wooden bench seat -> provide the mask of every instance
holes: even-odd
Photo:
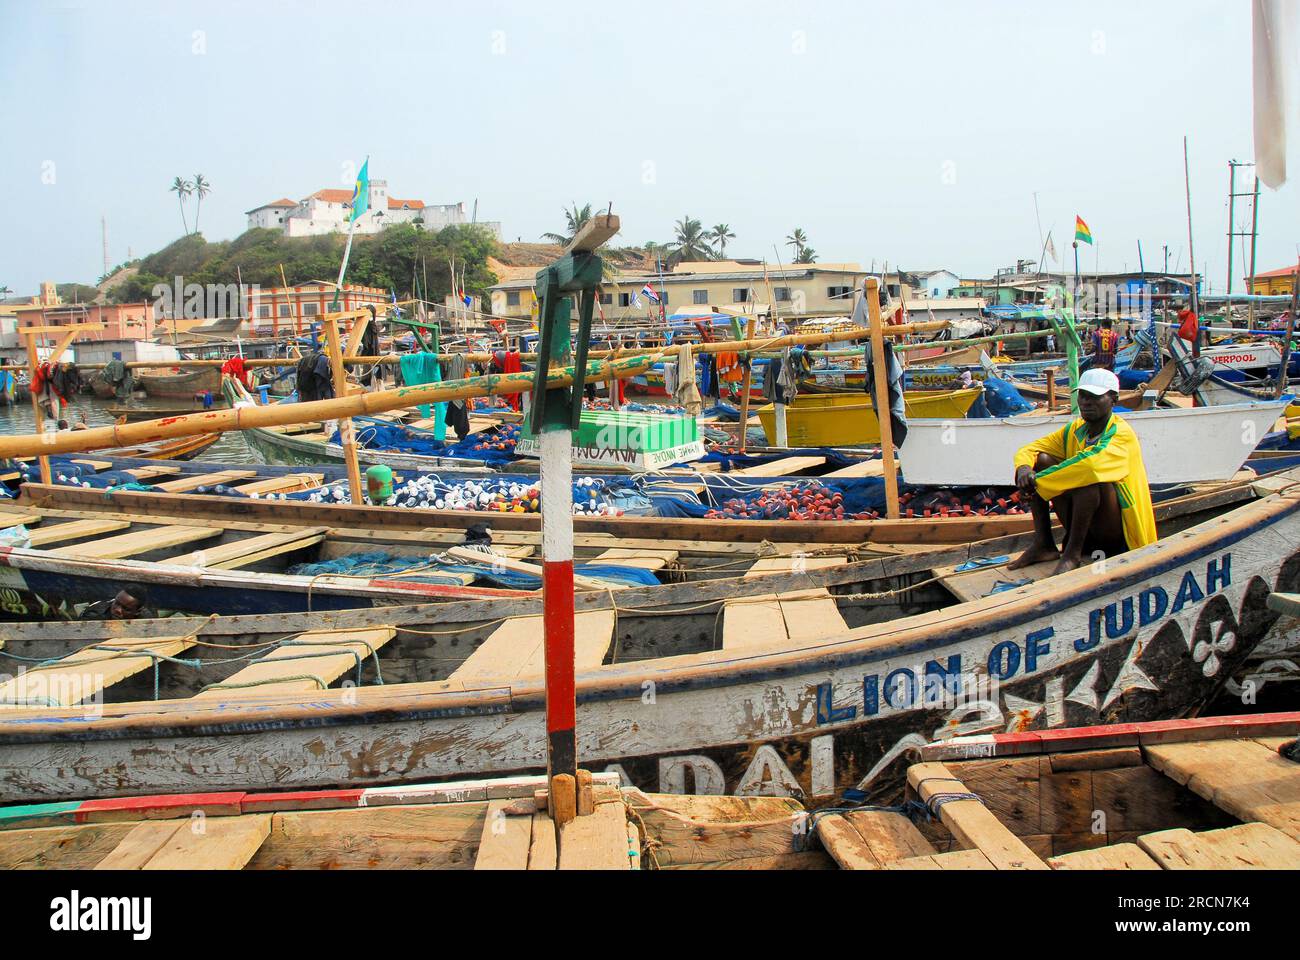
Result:
[[[544,672],[544,636],[541,616],[510,618],[500,625],[448,678],[450,682],[467,686],[491,682],[504,682],[525,677],[540,677]],[[575,671],[580,673],[601,666],[612,643],[615,620],[613,610],[578,613],[575,617]]]
[[[396,630],[392,626],[354,630],[314,631],[297,636],[292,644],[280,646],[220,683],[211,685],[192,699],[225,699],[233,696],[275,693],[318,691],[356,668],[358,655],[364,661],[369,659],[373,651],[380,649],[395,636]]]
[[[314,527],[295,531],[277,532],[249,537],[168,559],[167,563],[184,566],[196,566],[218,569],[238,569],[271,557],[312,546],[324,540],[330,528]]]
[[[73,706],[91,698],[104,689],[151,667],[155,660],[144,652],[175,658],[195,644],[193,635],[156,638],[107,640],[93,647],[83,648],[44,668],[29,670],[0,686],[0,706],[45,705]],[[141,652],[136,655],[114,652],[120,649]],[[95,647],[111,647],[115,650],[106,650]]]
[[[135,531],[86,543],[49,550],[50,554],[77,559],[122,559],[218,536],[224,531],[218,527],[169,525],[147,530]]]

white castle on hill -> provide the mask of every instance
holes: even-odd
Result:
[[[248,227],[278,229],[286,236],[299,237],[347,231],[351,209],[351,189],[321,189],[298,202],[283,198],[247,211]],[[419,221],[426,229],[437,232],[445,226],[468,223],[464,203],[430,205],[419,199],[398,199],[389,195],[386,180],[371,179],[369,183],[369,209],[357,219],[355,233],[372,235],[393,224]],[[501,227],[499,222],[478,223],[500,239]]]

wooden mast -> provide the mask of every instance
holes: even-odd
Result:
[[[346,464],[352,501],[356,505],[363,505],[365,501],[365,489],[362,483],[358,459],[354,425],[350,416],[343,416],[338,420],[340,437]],[[336,397],[347,397],[351,392],[344,367],[337,316],[329,315],[322,321]]]

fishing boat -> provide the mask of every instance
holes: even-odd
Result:
[[[1252,499],[1141,549],[1057,576],[1045,565],[1009,573],[1001,568],[1013,544],[1005,541],[802,567],[777,564],[736,579],[681,585],[669,605],[655,605],[639,591],[585,591],[577,595],[576,652],[579,756],[643,791],[790,795],[813,807],[835,804],[846,789],[871,802],[896,795],[909,763],[927,743],[977,734],[1144,722],[1193,715],[1280,619],[1266,604],[1270,592],[1295,590],[1300,577],[1300,469],[1258,484]],[[0,689],[12,706],[0,711],[0,802],[25,803],[170,793],[372,787],[536,772],[547,756],[538,597],[412,607],[273,616],[21,625],[6,635],[5,655],[40,664]]]
[[[1225,480],[1236,474],[1261,438],[1271,431],[1288,403],[1280,400],[1194,408],[1157,409],[1122,414],[1139,438],[1150,484]],[[913,484],[1007,485],[1012,480],[1014,455],[1021,447],[1073,422],[1069,415],[950,421],[910,421],[906,444],[900,454],[904,479]]]
[[[920,747],[919,761],[908,769],[909,796],[934,815],[918,824],[928,850],[916,853],[853,843],[855,813],[829,825],[821,818],[816,827],[824,846],[843,868],[867,869],[882,856],[894,869],[1204,870],[1300,868],[1300,765],[1279,755],[1279,748],[1300,735],[1300,712],[1216,717],[1182,718],[1128,724],[1123,727],[1093,726],[1054,730],[1049,737],[1028,729],[958,737]]]
[[[222,434],[200,435],[144,443],[131,447],[109,448],[91,451],[82,457],[68,459],[67,463],[95,472],[111,470],[119,460],[138,461],[131,464],[131,476],[138,481],[169,473],[168,468],[153,466],[143,461],[185,461],[193,459],[211,447],[221,438]],[[23,457],[14,462],[17,468],[0,474],[0,483],[25,482],[28,477],[37,477],[35,457]]]
[[[106,408],[106,413],[116,421],[124,419],[129,422],[187,415],[204,412],[206,408],[201,405],[192,405],[183,407],[177,406],[155,406],[111,405]],[[214,404],[214,409],[220,409],[221,404]]]
[[[853,395],[797,395],[793,404],[786,407],[786,432],[789,445],[796,446],[853,446],[880,442],[879,422],[870,397],[865,394]],[[905,391],[904,398],[908,418],[947,420],[964,418],[983,391],[979,388],[948,391]],[[759,408],[757,412],[769,443],[776,444],[776,405],[770,404]]]
[[[222,375],[216,366],[185,369],[175,368],[170,372],[158,372],[153,367],[147,372],[137,371],[134,375],[135,383],[149,398],[184,399],[192,400],[196,394],[211,391],[215,396],[220,394]]]

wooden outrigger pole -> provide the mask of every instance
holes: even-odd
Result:
[[[34,419],[34,428],[37,435],[43,434],[44,426],[39,394],[36,388],[37,372],[41,362],[38,355],[37,336],[44,334],[59,334],[60,338],[46,359],[51,364],[57,364],[61,355],[80,333],[104,329],[103,322],[89,322],[67,327],[51,326],[26,328],[21,331],[25,337],[27,352],[27,368],[29,376],[29,390]],[[40,478],[44,484],[52,484],[52,475],[48,455],[39,455]]]

